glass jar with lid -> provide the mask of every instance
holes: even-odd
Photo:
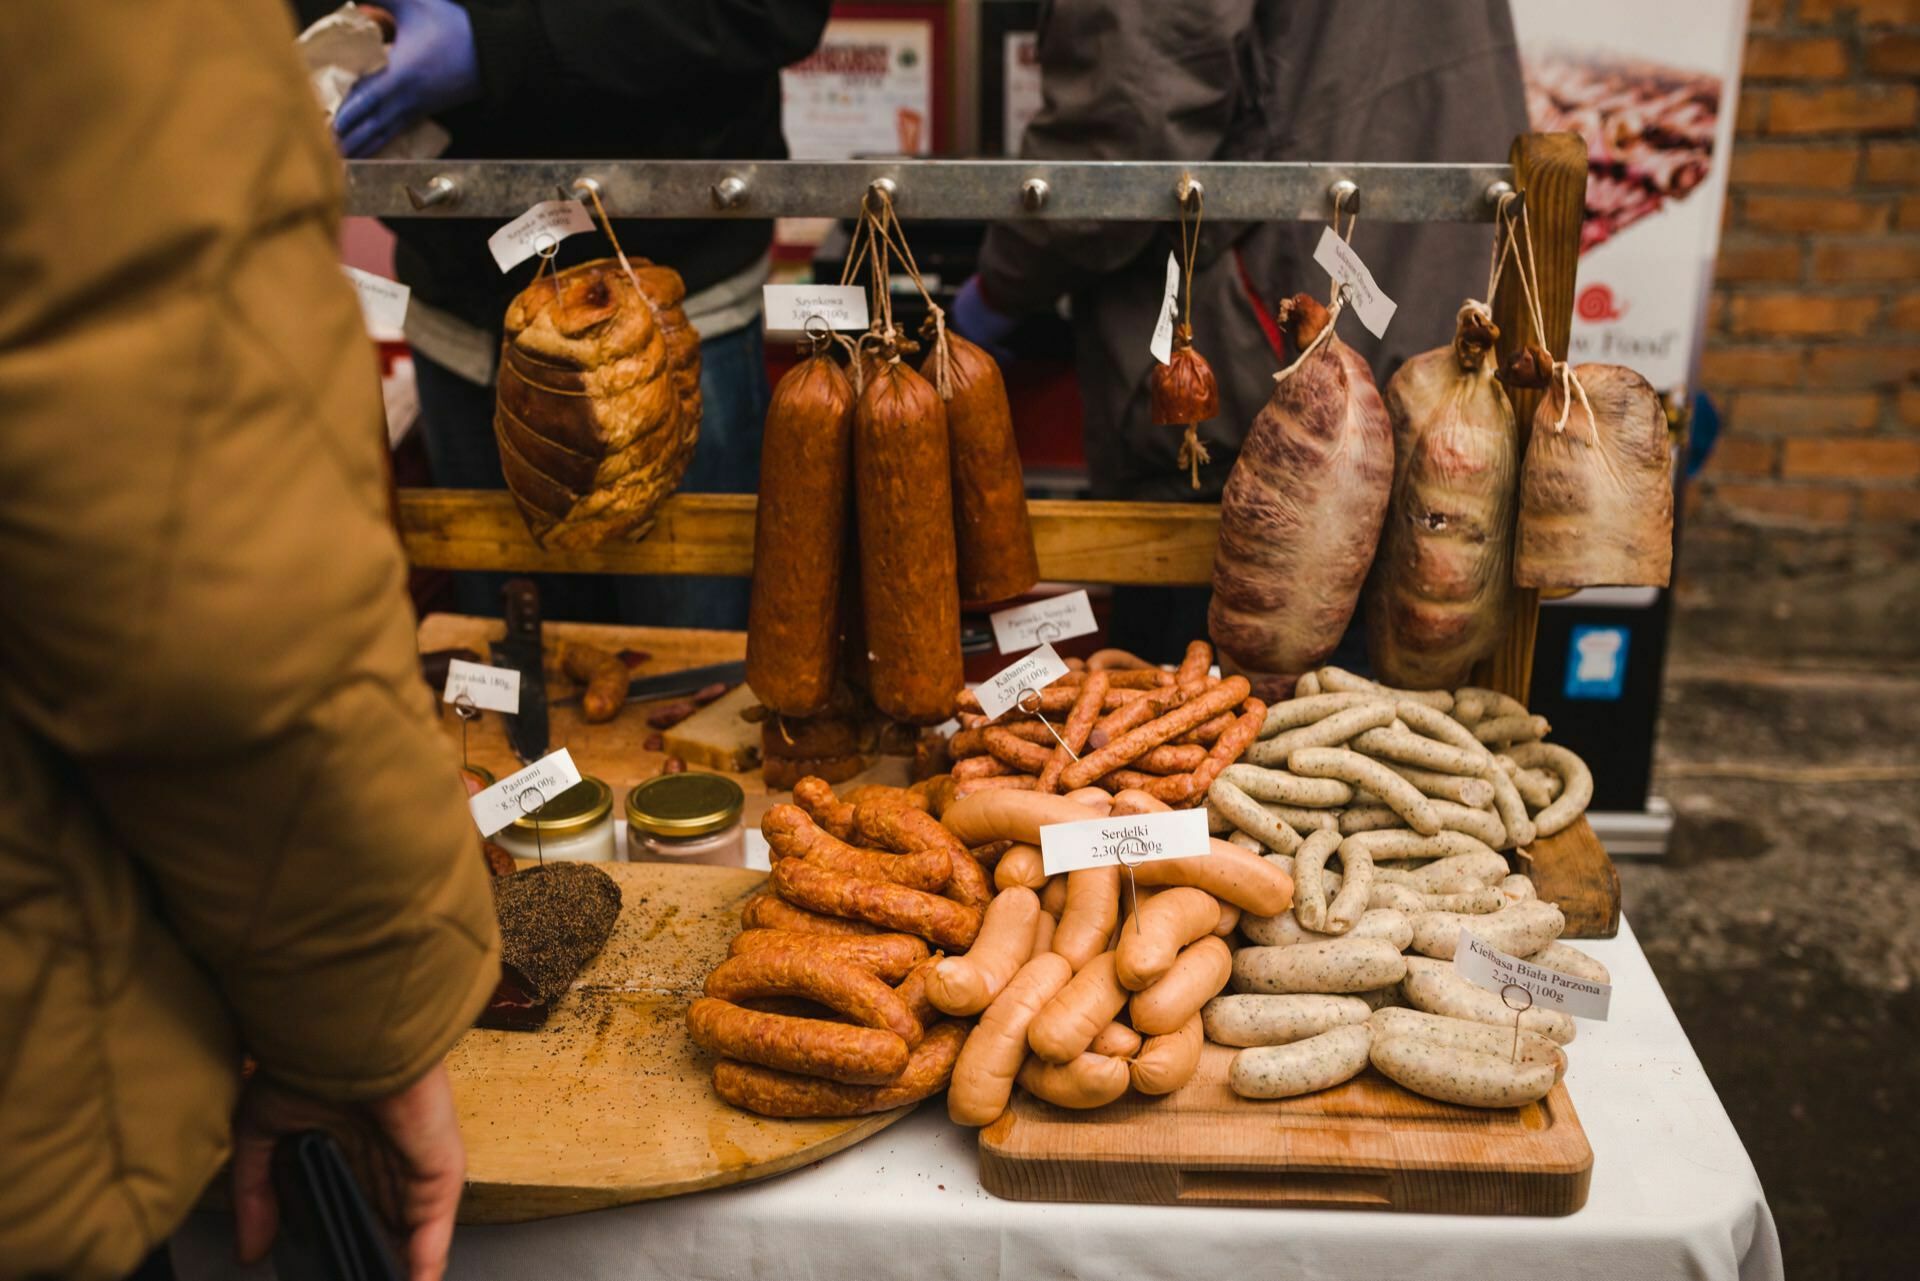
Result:
[[[535,814],[522,816],[491,838],[518,858],[570,861],[612,862],[616,857],[611,787],[598,777],[583,775],[581,782],[547,801]]]
[[[739,867],[745,864],[745,846],[742,816],[745,795],[737,782],[719,774],[690,771],[657,776],[633,786],[626,799],[628,859],[634,862],[664,862]]]

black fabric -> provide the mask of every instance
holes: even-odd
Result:
[[[448,158],[547,159],[784,159],[779,70],[815,49],[831,4],[822,0],[468,0],[482,86],[481,98],[438,117],[452,136]],[[508,301],[531,280],[537,262],[501,274],[486,248],[486,238],[504,219],[395,219],[396,273],[419,300],[488,330],[499,330]],[[625,251],[677,269],[692,294],[749,267],[771,244],[770,222],[620,220],[614,226]],[[557,262],[562,267],[609,253],[603,236],[582,234],[562,242]],[[336,7],[332,0],[293,0],[303,27]]]

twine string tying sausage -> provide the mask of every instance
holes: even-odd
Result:
[[[1191,289],[1199,242],[1201,224],[1204,216],[1204,189],[1193,183],[1189,175],[1182,174],[1178,218],[1182,248],[1183,288],[1182,319],[1190,332],[1191,326]],[[1187,211],[1190,201],[1194,209],[1190,234]]]
[[[943,400],[950,400],[953,392],[950,368],[951,360],[944,322],[944,310],[933,299],[927,288],[889,195],[883,190],[877,192],[883,213],[878,225],[878,230],[892,250],[900,259],[913,285],[926,304],[934,331],[931,359],[936,389]]]
[[[613,247],[616,257],[637,294],[645,296],[635,273],[617,238],[602,202],[596,186],[588,185],[586,191],[602,229]]]
[[[1527,206],[1523,201],[1518,221],[1520,250],[1516,250],[1516,269],[1536,341],[1544,343],[1546,333],[1543,312],[1538,300],[1537,259],[1531,239]],[[1589,425],[1588,444],[1598,444],[1597,419],[1584,387],[1566,360],[1554,360],[1550,376],[1560,380],[1561,409],[1553,428],[1557,435],[1565,433],[1576,393],[1586,413]],[[1514,220],[1509,212],[1504,217],[1512,239]],[[1503,210],[1509,198],[1502,197]]]
[[[1291,364],[1274,375],[1276,385],[1286,380],[1332,337],[1336,322],[1344,307],[1348,294],[1347,286],[1336,281],[1331,281],[1327,323]],[[1336,191],[1333,196],[1334,204],[1331,222],[1336,234],[1349,244],[1359,216],[1357,211],[1349,216],[1344,233],[1341,232],[1340,221],[1347,193],[1343,191]]]

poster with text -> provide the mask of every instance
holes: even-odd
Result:
[[[828,21],[821,43],[812,55],[782,71],[783,124],[791,153],[795,159],[836,160],[868,155],[924,155],[932,153],[936,87],[935,31],[931,19],[836,17]]]
[[[1702,339],[1726,186],[1747,17],[1747,0],[1698,0],[1678,6],[1667,0],[1619,0],[1599,6],[1580,0],[1526,0],[1511,7],[1521,47],[1529,117],[1535,131],[1577,131],[1588,144],[1589,174],[1571,346],[1572,360],[1626,364],[1664,391],[1681,388],[1690,381]]]

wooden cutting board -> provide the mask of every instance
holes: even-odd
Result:
[[[620,863],[603,865],[623,889],[623,906],[609,942],[539,1032],[469,1031],[448,1056],[467,1150],[468,1181],[459,1219],[472,1223],[515,1222],[580,1212],[768,1177],[832,1154],[904,1117],[912,1108],[852,1120],[788,1121],[761,1118],[729,1107],[713,1095],[710,1058],[691,1044],[684,1025],[685,1010],[737,931],[739,906],[765,879],[762,873],[733,869]]]
[[[1586,1203],[1593,1155],[1563,1083],[1539,1103],[1516,1109],[1479,1110],[1438,1102],[1407,1092],[1370,1069],[1344,1086],[1289,1100],[1253,1101],[1235,1096],[1224,1083],[1234,1050],[1209,1043],[1193,1082],[1160,1100],[1134,1095],[1091,1113],[1060,1109],[1017,1091],[1015,1102],[979,1139],[980,1179],[988,1191],[1008,1199],[1563,1216]]]

